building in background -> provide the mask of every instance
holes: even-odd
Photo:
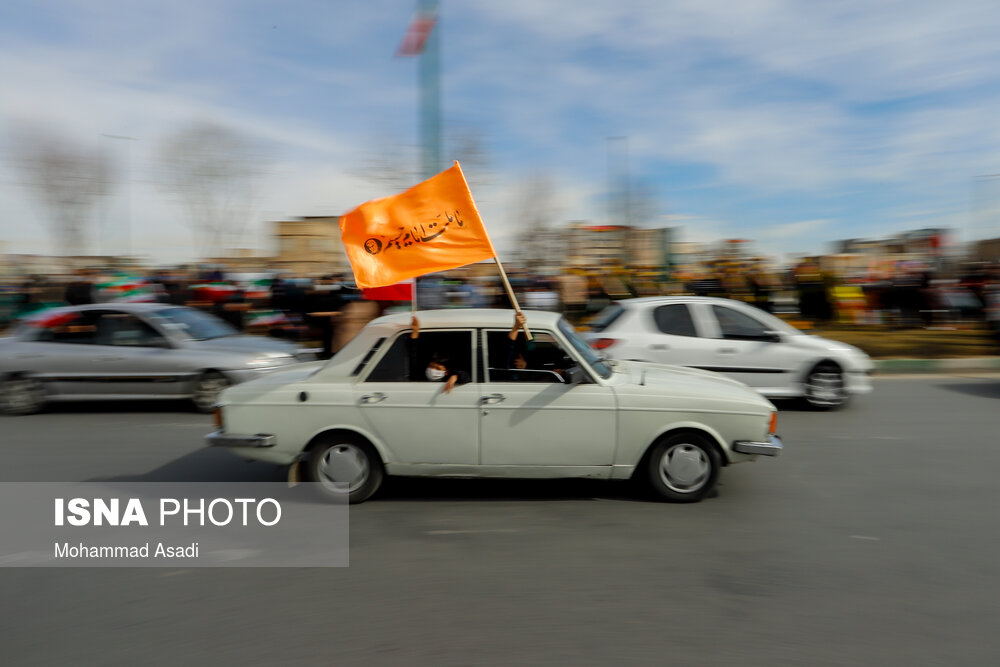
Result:
[[[349,264],[341,242],[341,234],[339,224],[339,216],[315,216],[275,222],[273,229],[278,251],[270,262],[271,268],[294,276],[307,277],[315,277],[330,274],[350,272]]]
[[[675,235],[673,228],[632,228],[628,234],[627,262],[630,269],[644,272],[657,273],[664,276],[669,273],[674,264],[673,257],[673,240]]]

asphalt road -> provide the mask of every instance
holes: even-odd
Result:
[[[995,510],[1000,492],[1000,376],[880,378],[874,394],[836,413],[814,413],[782,408],[778,425],[787,447],[782,456],[724,470],[719,496],[691,506],[647,502],[620,484],[581,482],[396,481],[378,498],[351,509],[351,566],[333,569],[0,569],[0,663],[7,665],[545,664],[770,665],[988,665],[1000,655],[1000,541]],[[132,481],[281,480],[281,471],[199,446],[210,419],[169,406],[63,406],[40,416],[0,419],[1,481],[119,480]]]

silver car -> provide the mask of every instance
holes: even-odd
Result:
[[[315,355],[289,342],[261,336],[243,335],[221,319],[195,309],[156,303],[124,303],[52,308],[21,319],[7,337],[0,338],[0,410],[9,414],[27,414],[38,411],[47,401],[61,400],[150,399],[191,399],[199,410],[210,413],[220,391],[230,385],[249,380],[290,364],[315,359]]]
[[[844,404],[850,396],[872,392],[871,374],[874,365],[868,355],[854,346],[802,332],[778,318],[750,305],[735,300],[705,297],[681,296],[627,299],[612,303],[588,323],[589,329],[583,336],[591,345],[611,358],[684,366],[723,373],[752,387],[769,399],[802,398],[815,409],[831,409]]]

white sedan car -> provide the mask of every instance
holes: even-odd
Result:
[[[419,337],[411,337],[410,314],[394,314],[374,320],[329,361],[307,364],[224,390],[217,413],[218,430],[206,436],[208,445],[226,447],[243,457],[291,467],[290,475],[303,465],[306,478],[337,494],[346,487],[351,502],[361,502],[375,492],[385,475],[456,477],[640,479],[664,500],[698,501],[714,488],[722,466],[779,454],[783,446],[776,434],[776,410],[770,402],[741,383],[713,373],[646,363],[606,362],[557,313],[525,311],[534,341],[510,340],[513,311],[476,309],[419,312]],[[427,363],[444,355],[448,372],[463,379],[448,392],[446,382],[425,379]]]
[[[815,409],[835,408],[845,403],[851,395],[871,393],[873,362],[864,352],[853,346],[802,332],[776,317],[750,305],[734,300],[704,297],[682,296],[627,299],[613,303],[587,323],[590,329],[582,335],[593,347],[614,358],[679,365],[722,373],[747,384],[769,398],[803,398]]]

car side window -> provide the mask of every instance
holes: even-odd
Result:
[[[426,382],[425,370],[429,362],[435,357],[443,359],[449,373],[454,372],[462,374],[467,378],[472,377],[472,331],[422,331],[417,339],[411,339],[408,330],[396,337],[392,344],[366,378],[364,382]]]
[[[718,323],[720,332],[723,338],[732,339],[759,339],[767,337],[768,328],[753,317],[729,307],[713,305],[712,309]]]
[[[507,329],[497,331],[486,331],[486,347],[488,382],[511,382],[556,383],[564,382],[562,371],[576,364],[552,335],[546,332],[533,332],[533,340],[528,342],[520,335],[515,343],[509,339]]]
[[[104,312],[98,318],[96,324],[95,344],[131,347],[147,347],[163,345],[164,337],[151,326],[134,315],[118,312]]]
[[[74,344],[94,344],[96,333],[95,321],[96,317],[93,313],[86,311],[75,311],[46,317],[40,317],[32,320],[30,326],[38,328],[31,339],[37,342],[67,343]]]
[[[663,333],[673,335],[695,337],[697,334],[688,304],[668,304],[657,307],[653,314],[657,328]]]

